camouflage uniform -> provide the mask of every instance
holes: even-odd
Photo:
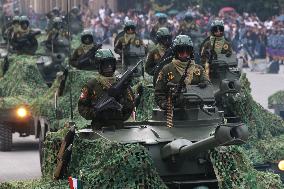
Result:
[[[157,16],[158,18],[158,20],[152,28],[150,33],[150,37],[155,43],[156,34],[159,28],[164,27],[168,28],[170,31],[172,27],[167,21],[168,16],[166,14],[162,13],[161,13]]]
[[[126,30],[123,36],[119,38],[114,46],[114,50],[117,54],[122,55],[122,51],[126,48],[126,46],[131,44],[132,45],[140,46],[144,44],[141,38],[135,33],[131,34],[127,34]],[[133,27],[135,28],[136,26],[134,22],[132,21],[127,21],[125,24],[124,30],[128,27],[134,26]]]
[[[123,121],[126,121],[130,116],[134,108],[134,96],[132,91],[130,87],[126,90],[116,99],[123,107],[121,111],[115,110],[105,110],[107,111],[97,113],[94,108],[98,101],[108,90],[112,85],[116,83],[117,79],[116,77],[107,77],[100,75],[93,79],[87,82],[87,83],[82,89],[80,97],[78,104],[78,109],[81,116],[88,120],[92,120],[92,126],[98,129],[104,126],[122,126]],[[106,53],[106,49],[101,49],[97,51],[96,57],[98,57],[101,52]]]
[[[161,41],[158,40],[162,37],[171,37],[171,35],[168,29],[169,28],[161,27],[163,28],[159,28],[156,35],[158,44],[157,44],[148,52],[145,63],[145,71],[150,75],[154,75],[154,70],[156,66],[164,55],[167,49],[167,45],[166,47]]]
[[[93,47],[97,46],[94,42],[94,41],[90,44],[85,44],[83,41],[83,37],[87,36],[91,36],[92,38],[92,40],[94,40],[94,38],[92,33],[93,32],[89,30],[85,30],[82,34],[81,38],[81,42],[82,42],[80,46],[76,49],[75,50],[71,58],[70,63],[72,66],[77,68],[80,69],[83,67],[90,65],[90,66],[95,64],[95,61],[94,57],[87,60],[89,62],[80,62],[80,57],[81,57],[88,53]]]
[[[14,48],[12,49],[22,53],[32,54],[33,53],[36,51],[38,45],[37,41],[35,37],[31,38],[23,38],[29,34],[33,31],[29,28],[29,21],[27,17],[26,16],[22,16],[20,17],[20,21],[21,25],[24,21],[27,25],[27,28],[17,27],[16,26],[12,29],[13,31],[11,35],[11,46]]]
[[[184,71],[184,68],[180,67],[179,72],[177,66],[181,64],[185,65],[188,63],[186,62],[182,62],[176,59],[172,59],[174,60],[169,64],[163,67],[159,74],[156,84],[155,89],[155,98],[156,102],[160,108],[165,109],[164,105],[167,101],[167,95],[169,91],[167,90],[169,90],[166,83],[171,82],[175,84],[178,84]],[[188,76],[185,81],[187,86],[188,85],[197,85],[200,83],[209,83],[208,75],[207,75],[202,67],[203,66],[198,65],[193,62],[189,65],[188,72]]]
[[[204,41],[202,46],[201,49],[200,55],[201,57],[201,63],[204,68],[205,68],[207,73],[209,73],[209,66],[208,62],[211,56],[212,56],[213,59],[216,59],[216,56],[219,54],[225,54],[229,56],[232,54],[232,48],[230,42],[226,40],[224,36],[218,37],[214,36],[211,30],[211,36]],[[212,24],[211,26],[214,27],[219,26],[224,27],[223,25],[223,21],[215,20]],[[211,53],[212,50],[214,50],[213,55]]]
[[[20,23],[21,18],[18,16],[14,16],[13,18],[12,25],[5,30],[4,35],[5,36],[6,36],[8,40],[11,40],[13,32],[14,33],[16,33],[20,31],[21,30],[20,26],[19,22]]]
[[[165,105],[167,104],[167,98],[169,91],[169,87],[168,89],[167,84],[170,82],[174,84],[179,84],[181,78],[184,73],[186,67],[188,63],[189,62],[183,62],[175,58],[174,58],[171,63],[165,65],[159,73],[156,84],[155,89],[155,98],[156,102],[160,108],[165,109],[166,109]],[[197,85],[201,83],[210,83],[208,76],[200,65],[195,64],[193,60],[192,59],[189,67],[187,71],[187,76],[185,79],[185,85]],[[188,36],[184,37],[185,35],[178,35],[174,41],[174,47],[181,44],[182,45],[187,45],[187,44],[193,47],[192,41],[191,40]],[[182,36],[181,40],[179,40],[179,36]],[[184,39],[184,38],[188,38],[185,40]],[[188,39],[190,40],[186,41]]]

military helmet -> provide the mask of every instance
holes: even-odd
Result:
[[[79,8],[76,6],[74,6],[71,10],[72,13],[77,14],[80,12]]]
[[[219,32],[224,32],[224,24],[223,20],[214,20],[211,24],[211,34],[214,35],[214,32],[221,31]]]
[[[60,16],[60,9],[58,7],[54,7],[52,10],[53,15],[56,16]]]
[[[125,22],[124,27],[124,31],[127,31],[129,29],[135,30],[136,29],[136,25],[134,21],[130,20],[129,20]]]
[[[89,29],[87,29],[83,31],[81,35],[81,41],[83,44],[90,44],[94,43],[94,34],[93,30]],[[86,43],[86,39],[89,39],[89,41],[90,42]]]
[[[156,33],[156,38],[159,43],[161,43],[167,47],[169,47],[171,44],[172,40],[172,36],[168,28],[166,27],[161,27],[161,29],[160,27]]]
[[[164,36],[171,36],[171,34],[168,28],[166,27],[162,27],[158,29],[156,33],[157,37],[158,38]]]
[[[173,50],[175,54],[175,56],[176,58],[181,60],[177,55],[179,53],[177,52],[182,52],[186,51],[187,52],[189,57],[192,59],[194,58],[194,54],[193,43],[191,39],[188,35],[179,35],[174,39],[173,44]],[[183,62],[185,59],[182,60]]]
[[[169,17],[164,13],[157,13],[156,16],[158,18],[163,18],[167,19]]]
[[[178,46],[189,46],[193,47],[193,43],[191,39],[188,35],[179,35],[174,39],[173,43],[173,47],[176,48]]]
[[[19,24],[21,20],[20,16],[14,16],[13,19],[12,24],[14,24],[18,23]]]
[[[53,27],[57,29],[61,29],[63,26],[63,22],[61,17],[55,17],[53,20]]]
[[[21,16],[20,19],[20,24],[23,25],[21,24],[26,24],[28,27],[30,23],[28,17],[26,16]]]
[[[113,72],[115,71],[116,67],[116,60],[114,55],[110,49],[101,49],[97,50],[97,51],[95,55],[95,59],[98,64],[99,69],[98,70],[101,75],[103,71],[102,68],[104,64],[111,64],[113,68]]]
[[[193,17],[191,13],[187,12],[184,16],[184,20],[187,21],[192,21],[193,19]]]
[[[156,14],[158,18],[159,23],[163,23],[162,24],[167,22],[167,20],[168,16],[164,13],[158,13],[160,14]]]

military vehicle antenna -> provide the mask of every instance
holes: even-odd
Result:
[[[68,59],[68,65],[67,70],[70,69],[70,61],[69,61],[71,58],[71,43],[70,38],[71,40],[70,27],[70,14],[69,12],[70,0],[67,0],[67,22],[68,38],[69,42]],[[73,122],[73,110],[72,93],[72,74],[69,74],[70,86],[70,113],[71,119]]]

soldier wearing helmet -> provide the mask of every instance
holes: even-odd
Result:
[[[97,69],[98,66],[95,63],[95,56],[96,52],[100,47],[101,49],[101,45],[97,45],[94,39],[93,31],[91,30],[84,30],[82,34],[81,35],[81,45],[76,49],[75,50],[71,58],[70,63],[73,66],[79,69],[83,69],[92,70]]]
[[[145,70],[149,75],[153,75],[154,74],[154,70],[156,66],[164,55],[166,51],[170,46],[172,42],[172,36],[168,28],[164,27],[160,27],[162,28],[159,28],[156,34],[156,38],[157,44],[148,52],[145,63]]]
[[[64,53],[68,52],[69,48],[69,43],[68,39],[69,35],[67,31],[65,30],[63,21],[61,17],[56,17],[53,19],[53,23],[52,28],[47,34],[46,46],[49,51],[52,51],[56,53],[58,52],[62,52]]]
[[[169,23],[168,22],[168,16],[166,14],[162,13],[158,13],[156,14],[157,20],[157,21],[153,27],[152,28],[150,33],[150,37],[155,43],[156,41],[156,34],[159,28],[164,27],[169,28],[167,29],[171,30],[171,27]]]
[[[99,75],[93,79],[87,82],[82,89],[78,104],[78,109],[81,116],[88,120],[92,120],[92,128],[99,129],[106,126],[122,127],[124,121],[126,121],[130,116],[134,108],[134,97],[133,93],[129,87],[118,96],[115,97],[115,100],[123,106],[120,110],[114,109],[95,110],[94,105],[96,105],[101,97],[106,93],[108,93],[108,89],[114,84],[116,83],[117,79],[114,74],[116,67],[116,60],[113,54],[110,49],[99,49],[95,56],[96,61],[99,65]]]
[[[190,35],[192,31],[198,31],[198,28],[195,22],[193,17],[190,13],[186,13],[184,17],[184,18],[180,24],[180,27],[178,33],[182,35]]]
[[[186,35],[179,35],[174,39],[173,44],[174,57],[171,62],[163,67],[159,73],[156,84],[155,89],[155,98],[156,102],[161,109],[166,109],[167,105],[167,95],[169,95],[169,91],[170,89],[166,86],[169,82],[173,84],[179,84],[180,80],[182,76],[185,72],[187,65],[189,64],[184,82],[184,86],[193,85],[197,85],[201,88],[205,88],[209,82],[208,77],[202,67],[194,63],[194,54],[193,45],[192,41],[190,37]],[[176,101],[175,107],[178,107],[178,101]]]
[[[214,20],[211,25],[210,37],[206,39],[205,40],[202,44],[200,53],[202,66],[205,68],[207,73],[209,73],[209,65],[211,60],[213,59],[217,59],[218,54],[226,54],[227,57],[231,56],[232,52],[232,48],[230,42],[225,39],[224,34],[224,22],[221,20]]]
[[[11,40],[13,32],[14,33],[16,33],[20,31],[20,22],[21,18],[18,16],[14,16],[12,21],[12,25],[11,23],[10,27],[7,28],[4,33],[4,39],[6,40],[8,40],[6,39]]]
[[[14,50],[21,53],[34,54],[37,49],[38,45],[37,38],[36,40],[35,36],[41,33],[39,32],[33,32],[30,28],[29,26],[30,24],[29,20],[27,16],[22,16],[21,15],[19,25],[21,26],[17,29],[13,30],[11,37],[11,45],[13,49]]]
[[[114,45],[114,50],[117,54],[122,55],[122,52],[126,53],[125,50],[130,44],[137,46],[139,46],[144,45],[144,44],[140,37],[137,35],[136,30],[136,25],[132,20],[128,20],[127,22],[126,20],[124,27],[124,31],[123,35],[119,38],[117,40],[115,44]]]

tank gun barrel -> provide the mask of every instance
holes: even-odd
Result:
[[[177,139],[167,144],[161,149],[161,153],[162,159],[167,159],[173,156],[178,155],[191,157],[198,154],[199,153],[212,149],[219,146],[236,145],[245,143],[245,142],[248,138],[248,130],[246,126],[242,124],[238,124],[240,125],[229,126],[231,125],[222,125],[217,127],[214,134],[204,139],[194,143],[186,139]]]

